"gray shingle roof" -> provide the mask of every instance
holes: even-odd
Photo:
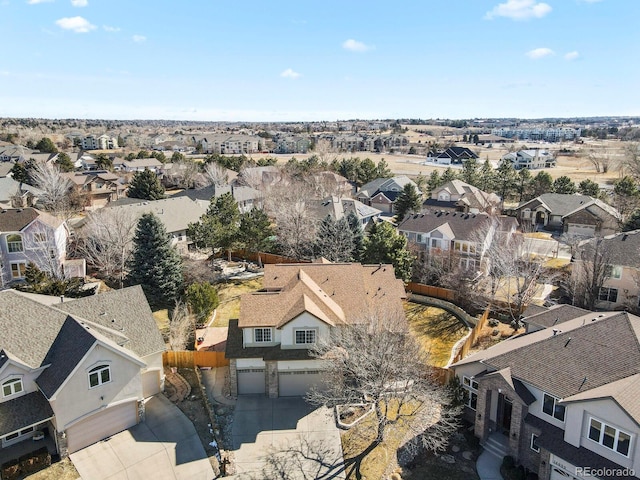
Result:
[[[156,324],[141,286],[137,285],[119,290],[114,290],[96,295],[68,301],[62,304],[55,305],[55,307],[76,317],[90,321],[103,327],[99,332],[119,344],[123,344],[120,338],[123,334],[130,340],[122,345],[142,357],[165,350],[165,344]],[[112,330],[113,336],[103,329]]]
[[[35,209],[31,208],[26,208],[22,209],[12,209],[0,210],[0,232],[15,232],[20,231],[34,221],[39,215]]]
[[[473,232],[484,227],[490,223],[490,217],[485,214],[472,214],[456,212],[428,212],[412,215],[406,218],[397,228],[401,231],[406,231],[424,233],[430,232],[441,226],[448,224],[454,234],[455,239],[470,240]]]
[[[308,349],[281,349],[279,345],[268,347],[253,347],[245,348],[243,342],[242,329],[238,327],[238,319],[231,319],[229,325],[225,353],[226,358],[261,358],[265,360],[304,360],[311,359]]]
[[[553,307],[540,313],[534,314],[527,317],[523,320],[527,323],[533,324],[544,327],[551,327],[572,319],[588,314],[589,311],[570,305],[561,304]]]
[[[0,403],[0,436],[14,432],[49,419],[53,417],[53,412],[49,403],[40,391],[36,391],[5,402]]]
[[[608,262],[612,265],[627,266],[636,268],[640,268],[640,230],[632,231],[606,236],[601,239],[591,239],[580,243],[580,250],[584,250],[589,248],[593,248],[597,241],[602,241],[604,250],[610,258]],[[585,258],[593,258],[589,256]]]
[[[545,193],[534,199],[519,205],[518,209],[520,209],[532,202],[541,201],[547,206],[554,215],[559,215],[563,216],[568,214],[583,206],[585,206],[593,202],[593,198],[588,196],[576,194]]]

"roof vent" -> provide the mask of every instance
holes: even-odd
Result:
[[[555,336],[559,333],[561,333],[561,330],[553,328],[555,329],[551,330],[553,331],[553,336]]]
[[[601,314],[597,317],[601,318],[605,316],[604,314]]]
[[[570,337],[569,337],[564,346],[565,347],[567,347],[569,344],[572,338]]]
[[[628,235],[626,234],[624,234],[621,241],[625,241],[628,237]]]
[[[553,323],[552,325],[556,325],[559,321],[560,320],[559,317],[556,317],[556,318]]]

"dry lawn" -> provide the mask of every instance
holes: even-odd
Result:
[[[429,363],[435,366],[442,367],[447,366],[454,344],[467,334],[467,329],[459,320],[444,310],[405,301],[405,309],[411,332],[429,354]]]
[[[158,329],[162,332],[169,331],[169,323],[170,321],[168,311],[167,309],[164,309],[153,312],[153,316],[156,322]]]
[[[262,276],[257,278],[240,282],[231,282],[218,284],[217,286],[220,303],[216,311],[216,317],[212,327],[227,327],[230,319],[234,319],[238,318],[240,311],[240,295],[256,291],[262,288],[263,282]]]
[[[25,477],[25,480],[76,480],[81,478],[71,461],[67,458],[53,464],[49,467],[33,474]]]

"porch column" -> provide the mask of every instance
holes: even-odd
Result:
[[[490,414],[492,391],[487,388],[487,386],[481,383],[479,386],[476,408],[476,414],[474,430],[475,436],[479,438],[482,443],[488,438],[490,431]]]
[[[509,454],[513,457],[516,462],[519,462],[520,445],[520,441],[524,428],[524,418],[528,412],[528,407],[516,399],[512,404],[511,421],[509,435]]]
[[[55,429],[56,442],[59,455],[61,459],[67,458],[69,455],[66,434],[66,432],[59,432]]]

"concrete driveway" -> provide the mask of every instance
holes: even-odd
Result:
[[[159,394],[146,401],[146,420],[131,428],[70,455],[72,461],[83,480],[143,480],[151,478],[155,480],[164,480],[195,479],[210,480],[214,478],[213,470],[194,427],[189,419],[163,395]]]
[[[339,432],[336,426],[332,410],[324,408],[313,409],[300,397],[287,397],[272,399],[261,396],[239,396],[235,407],[232,434],[236,468],[236,479],[294,478],[305,479],[344,479],[343,458]]]

